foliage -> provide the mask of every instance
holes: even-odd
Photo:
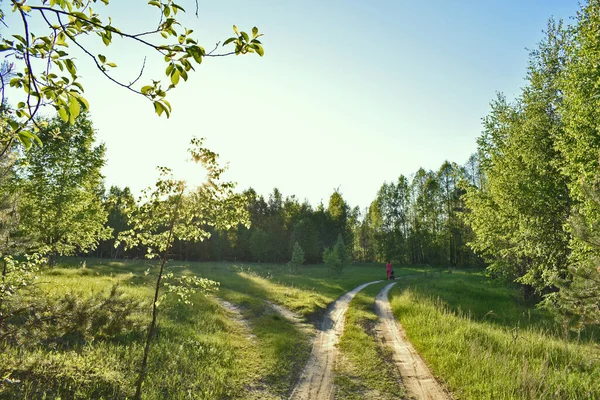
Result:
[[[114,259],[125,256],[122,245],[114,246],[120,233],[131,228],[127,220],[127,211],[133,208],[135,201],[130,189],[126,187],[122,189],[115,186],[111,186],[103,201],[104,207],[108,214],[106,224],[112,231],[112,237],[101,242],[97,250],[101,258],[105,253]]]
[[[540,293],[544,293],[551,289],[556,276],[564,276],[566,272],[570,237],[565,228],[571,205],[571,195],[567,190],[567,180],[561,171],[564,161],[559,150],[559,138],[564,135],[564,128],[557,108],[561,103],[562,92],[558,81],[564,69],[564,48],[567,34],[561,24],[550,21],[545,38],[531,54],[527,85],[515,103],[510,105],[502,95],[493,103],[490,115],[484,119],[484,131],[478,142],[480,155],[487,180],[484,188],[473,187],[468,188],[467,205],[471,212],[466,216],[476,235],[470,245],[489,262],[491,272],[523,284],[527,294],[533,289]]]
[[[323,260],[327,267],[331,269],[333,273],[337,275],[341,273],[345,265],[349,263],[350,259],[344,243],[341,233],[332,249],[326,248],[323,254]]]
[[[300,265],[304,264],[305,260],[305,254],[302,248],[299,244],[298,242],[295,242],[293,249],[292,256],[290,262],[290,264],[293,270],[297,269]]]
[[[21,295],[13,307],[13,312],[6,320],[5,332],[1,332],[2,345],[9,344],[23,348],[34,348],[41,345],[54,347],[59,346],[68,347],[100,340],[112,339],[122,334],[128,333],[138,328],[140,321],[133,316],[142,310],[142,304],[139,300],[125,294],[117,283],[106,294],[102,292],[87,294],[79,292],[69,292],[62,296],[34,296],[33,300]]]
[[[0,260],[2,264],[2,269],[0,277],[0,339],[5,333],[5,322],[26,309],[26,307],[18,307],[14,305],[15,299],[32,289],[35,282],[36,282],[39,269],[39,264],[45,260],[38,254],[29,255],[25,256],[25,260],[16,259],[11,256],[6,254],[2,254]]]
[[[559,291],[550,294],[544,301],[544,305],[556,313],[564,327],[580,331],[591,325],[600,325],[600,259],[597,254],[600,249],[600,221],[595,221],[590,225],[585,217],[576,210],[571,216],[569,220],[575,239],[584,243],[593,251],[585,257],[569,266],[569,275],[562,279],[557,277],[555,283]],[[592,204],[600,208],[600,198],[599,183],[597,178],[593,185],[583,184],[582,190],[589,203],[588,207]]]
[[[45,142],[44,147],[34,148],[25,153],[19,166],[20,214],[20,229],[33,242],[32,246],[37,249],[43,248],[52,257],[56,255],[69,255],[95,248],[100,240],[109,237],[110,229],[104,226],[107,216],[100,197],[103,190],[101,169],[105,162],[105,147],[94,143],[95,136],[91,121],[86,114],[81,114],[72,125],[57,117],[49,121],[47,127],[40,131],[40,136]]]
[[[9,70],[2,74],[0,93],[3,104],[5,97],[5,86],[23,90],[25,94],[12,111],[13,118],[0,121],[0,150],[3,154],[16,139],[28,148],[35,142],[41,143],[37,135],[42,125],[35,118],[40,109],[47,105],[52,106],[64,122],[74,123],[79,114],[88,110],[90,106],[84,96],[84,88],[80,82],[77,59],[70,49],[75,48],[91,60],[105,78],[151,101],[157,114],[169,116],[172,109],[166,98],[167,92],[176,87],[182,79],[187,81],[189,72],[202,62],[203,58],[236,54],[256,53],[263,57],[264,52],[259,37],[258,29],[254,27],[250,35],[233,26],[234,36],[224,41],[223,45],[233,44],[234,50],[228,53],[215,53],[216,49],[207,52],[194,37],[192,30],[181,26],[178,17],[179,12],[185,12],[183,7],[171,0],[151,0],[147,6],[156,8],[159,21],[157,25],[140,32],[128,32],[112,24],[111,18],[91,7],[101,2],[76,0],[45,0],[38,5],[23,1],[10,0],[9,4],[20,26],[6,26],[12,36],[0,38],[0,51]],[[118,66],[102,54],[95,54],[83,37],[96,37],[108,48],[116,38],[121,38],[152,52],[164,60],[167,82],[152,79],[148,84],[137,86],[144,72],[145,60],[138,75],[129,84],[114,78],[110,71]],[[102,6],[109,6],[109,0],[101,0]],[[43,32],[34,32],[35,27]]]
[[[175,277],[172,273],[164,274],[168,255],[175,239],[191,241],[201,241],[211,236],[208,226],[218,229],[229,229],[240,224],[249,224],[247,212],[245,208],[245,197],[233,192],[234,184],[230,182],[221,182],[221,176],[225,169],[218,164],[218,155],[203,146],[203,140],[194,138],[189,149],[193,161],[201,163],[207,173],[207,182],[189,193],[185,182],[172,178],[169,168],[159,167],[161,175],[154,190],[148,188],[144,193],[145,198],[140,198],[140,204],[129,213],[130,230],[121,233],[119,237],[125,244],[126,248],[142,246],[147,249],[147,258],[160,258],[160,265],[156,280],[152,310],[152,320],[146,338],[144,353],[138,379],[136,383],[136,399],[140,399],[142,386],[147,373],[147,363],[150,347],[156,327],[159,306],[167,294],[160,294],[161,288],[165,287],[168,293],[175,293],[180,301],[189,304],[190,295],[198,290],[205,291],[215,286],[217,282],[193,276]]]

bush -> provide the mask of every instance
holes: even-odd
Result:
[[[23,298],[13,304],[15,308],[0,332],[0,349],[3,345],[10,344],[21,347],[30,348],[42,345],[50,345],[64,347],[93,341],[99,339],[108,339],[128,332],[138,328],[140,322],[134,315],[139,313],[142,308],[142,303],[124,294],[118,285],[114,285],[108,294],[98,293],[85,297],[80,293],[69,293],[58,298],[50,297],[35,297]]]

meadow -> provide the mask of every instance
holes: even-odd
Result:
[[[216,291],[192,295],[192,305],[180,303],[173,297],[167,297],[160,307],[158,334],[150,352],[149,373],[144,388],[144,399],[223,399],[227,398],[264,399],[288,398],[310,354],[312,334],[277,313],[270,304],[283,306],[317,327],[326,307],[344,293],[363,283],[383,279],[385,275],[383,264],[358,264],[346,266],[342,274],[334,276],[324,265],[306,265],[293,272],[287,265],[236,263],[204,263],[171,261],[169,269],[178,274],[194,274],[220,282]],[[600,378],[600,348],[595,334],[566,338],[549,314],[521,301],[517,290],[489,280],[480,270],[447,272],[430,268],[396,268],[397,284],[390,294],[392,307],[408,336],[435,373],[459,399],[489,399],[552,398],[592,399],[600,396],[596,383]],[[150,262],[65,258],[41,275],[37,289],[49,299],[71,298],[72,304],[62,310],[65,319],[72,319],[79,328],[58,332],[52,339],[47,331],[32,331],[20,333],[34,343],[28,347],[6,346],[0,356],[0,398],[131,399],[142,350],[142,339],[150,317],[150,306],[155,269]],[[345,329],[338,345],[341,357],[335,372],[336,398],[403,398],[400,379],[390,362],[390,349],[379,345],[373,331],[376,318],[373,308],[374,296],[385,286],[382,282],[368,287],[356,295],[347,311]],[[98,321],[81,312],[85,307],[95,297],[106,298],[115,284],[119,287],[116,297],[132,307],[129,313],[114,307]],[[244,324],[222,304],[221,299],[233,304],[239,311]],[[121,330],[104,323],[112,317],[123,326]]]
[[[342,275],[334,276],[323,265],[302,266],[298,274],[293,274],[285,265],[221,263],[188,263],[172,262],[169,269],[180,274],[196,274],[219,282],[218,290],[210,293],[193,295],[191,305],[181,304],[169,296],[160,308],[157,340],[153,343],[144,395],[148,399],[173,398],[281,398],[289,394],[310,352],[310,336],[273,311],[268,302],[282,305],[311,321],[318,321],[328,304],[347,291],[366,281],[380,279],[386,274],[381,266],[348,266]],[[71,296],[82,302],[98,293],[107,294],[113,285],[118,284],[124,298],[142,303],[130,316],[131,326],[124,334],[106,338],[88,337],[73,341],[67,336],[26,349],[11,347],[0,356],[0,374],[7,379],[0,386],[0,398],[58,397],[67,398],[132,398],[135,377],[142,350],[142,337],[149,320],[155,267],[149,262],[65,258],[59,260],[56,267],[45,271],[40,278],[39,289],[48,298]],[[252,331],[239,324],[217,300],[217,296],[238,306]]]
[[[522,301],[517,288],[508,287],[504,282],[493,282],[480,271],[459,270],[439,273],[426,273],[400,280],[389,296],[393,310],[405,329],[409,339],[427,361],[435,375],[445,382],[458,399],[600,399],[600,348],[597,329],[577,333],[565,331],[562,325],[546,312]]]

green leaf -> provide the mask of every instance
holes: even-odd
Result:
[[[68,114],[66,109],[63,107],[59,107],[58,109],[58,113],[60,117],[64,122],[68,122],[69,120]]]
[[[106,57],[104,55],[100,54],[99,53],[98,58],[103,65],[106,61]]]
[[[107,34],[103,33],[101,33],[102,40],[105,45],[108,46],[110,45],[111,41]]]
[[[163,106],[160,102],[157,101],[153,103],[154,105],[155,111],[160,117],[162,114],[165,110]]]
[[[252,30],[253,39],[254,37],[255,39],[258,34],[258,29],[257,27],[253,27]]]
[[[147,86],[143,86],[140,91],[141,91],[141,93],[145,95],[153,89],[153,86],[149,85],[145,85]]]
[[[76,118],[80,113],[80,105],[76,98],[70,96],[69,101],[69,110],[71,117]]]
[[[247,33],[243,31],[242,30],[241,35],[244,39],[247,44],[249,41],[249,37]]]
[[[171,77],[171,81],[173,85],[177,85],[179,81],[180,77],[180,72],[176,69],[175,69],[172,74]]]
[[[253,44],[252,46],[261,57],[264,56],[264,51],[263,47],[259,44]]]
[[[78,97],[77,99],[81,104],[85,112],[86,111],[90,109],[88,101],[84,98],[82,97]]]
[[[238,28],[237,29],[236,25],[233,25],[233,30],[236,34],[238,37],[240,34]]]
[[[75,65],[71,59],[65,59],[64,62],[65,62],[65,66],[68,72],[72,74],[70,75],[76,75],[76,70]]]
[[[40,147],[42,147],[42,143],[38,136],[31,132],[32,131],[23,130],[18,133],[18,138],[21,143],[28,149],[30,148],[33,142],[37,143]]]

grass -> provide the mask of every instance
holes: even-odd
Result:
[[[158,334],[150,354],[148,377],[144,387],[144,399],[276,399],[288,396],[309,354],[310,338],[307,333],[274,312],[268,302],[281,304],[314,322],[319,321],[327,306],[342,294],[365,282],[383,279],[385,274],[383,265],[349,265],[341,276],[332,276],[324,266],[302,266],[295,275],[285,265],[225,263],[174,263],[169,264],[173,272],[202,276],[220,282],[220,289],[212,296],[194,295],[192,306],[181,305],[172,298],[161,305]],[[561,331],[548,314],[521,303],[517,290],[490,281],[480,273],[459,271],[450,274],[421,269],[397,268],[397,276],[418,274],[401,278],[391,293],[392,308],[405,328],[410,339],[438,375],[460,399],[600,399],[600,349],[596,334],[587,331],[579,345],[575,339],[561,339]],[[114,283],[120,283],[126,298],[145,302],[131,317],[135,328],[108,338],[89,338],[70,343],[54,342],[23,347],[3,346],[0,353],[0,398],[130,399],[142,351],[142,341],[150,314],[149,307],[155,270],[146,262],[71,259],[60,259],[58,266],[41,274],[39,287],[49,299],[72,293],[83,300],[99,292],[107,292]],[[346,328],[340,343],[342,358],[336,381],[340,398],[392,398],[400,395],[396,379],[385,360],[389,357],[373,338],[373,296],[383,285],[369,286],[355,297],[346,316]],[[217,298],[222,298],[238,306],[249,324],[252,335],[222,307]]]
[[[337,368],[335,381],[337,388],[336,399],[360,400],[365,399],[383,399],[381,400],[404,398],[405,394],[401,387],[401,378],[391,358],[391,350],[387,347],[380,346],[375,334],[377,319],[374,309],[375,295],[389,282],[385,282],[369,286],[355,296],[346,313],[344,331],[339,343],[341,359]]]
[[[148,375],[144,388],[144,399],[158,399],[281,398],[289,394],[310,352],[310,336],[272,311],[267,302],[281,304],[314,321],[318,320],[329,303],[345,292],[366,281],[380,279],[385,272],[382,266],[348,266],[341,276],[333,277],[324,266],[302,266],[297,274],[292,274],[286,266],[269,264],[191,263],[171,262],[171,271],[184,274],[194,274],[221,282],[216,295],[239,306],[252,329],[253,337],[231,317],[213,296],[193,295],[193,306],[185,306],[170,299],[160,307],[158,335],[150,354]],[[142,339],[150,314],[149,308],[155,271],[147,261],[136,262],[65,258],[54,269],[43,272],[40,287],[50,298],[74,292],[83,299],[93,292],[108,291],[113,284],[119,282],[128,297],[146,302],[144,308],[134,315],[140,328],[107,340],[88,341],[72,346],[38,346],[24,351],[10,346],[0,353],[0,375],[6,378],[0,384],[0,398],[99,398],[125,398],[133,396],[132,390],[142,351]],[[143,274],[150,267],[150,274]]]
[[[590,333],[588,339],[579,343],[575,340],[561,338],[561,330],[547,313],[519,302],[517,291],[495,283],[478,272],[456,271],[451,274],[427,274],[401,279],[390,295],[393,310],[406,330],[408,338],[427,361],[436,376],[442,377],[459,399],[600,399],[600,346]]]

